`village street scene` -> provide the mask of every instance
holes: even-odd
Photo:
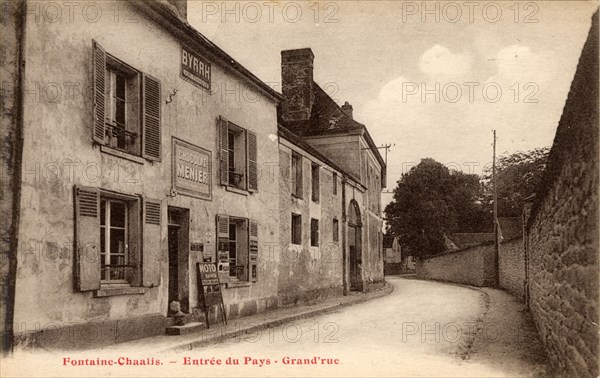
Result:
[[[264,377],[597,377],[600,373],[600,292],[598,187],[599,135],[598,2],[590,1],[451,2],[447,1],[209,1],[197,0],[59,1],[9,0],[2,2],[2,250],[0,266],[2,348],[0,372],[1,377]]]

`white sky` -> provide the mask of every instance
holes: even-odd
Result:
[[[570,1],[504,2],[457,1],[453,3],[429,1],[310,1],[271,2],[203,1],[189,0],[188,19],[191,24],[265,82],[272,83],[280,93],[280,50],[310,47],[315,55],[315,80],[340,104],[347,100],[353,105],[355,119],[366,124],[376,144],[393,143],[388,156],[388,190],[393,189],[401,174],[425,157],[431,157],[452,167],[480,174],[482,167],[491,161],[492,128],[498,129],[498,153],[513,152],[551,145],[582,47],[590,27],[591,17],[599,3]],[[391,194],[383,194],[384,205],[391,200]],[[497,99],[498,88],[503,92]]]

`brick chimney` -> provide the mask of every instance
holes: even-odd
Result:
[[[286,50],[281,52],[282,61],[281,65],[282,73],[282,93],[284,97],[282,105],[282,116],[285,121],[293,121],[306,120],[310,119],[312,107],[314,102],[313,81],[313,66],[314,54],[310,48],[302,48],[304,49]]]
[[[178,15],[181,19],[186,20],[187,20],[187,0],[167,0],[167,2],[175,7],[178,13]]]
[[[353,108],[351,104],[350,104],[346,101],[341,107],[342,111],[351,119],[353,119]]]

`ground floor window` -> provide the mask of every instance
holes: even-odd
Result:
[[[153,287],[161,285],[161,201],[134,195],[119,193],[104,189],[84,186],[75,186],[75,243],[76,250],[74,270],[76,286],[79,291],[88,291],[119,286],[138,286]]]
[[[319,245],[319,220],[315,219],[311,219],[311,238],[310,245],[313,247],[318,247]]]
[[[236,223],[230,222],[229,227],[229,274],[230,277],[237,277],[237,235],[237,227]]]
[[[338,242],[339,240],[339,223],[338,219],[333,219],[332,231],[333,235],[332,238],[333,242]]]
[[[292,214],[291,223],[291,243],[294,244],[298,245],[302,244],[302,219],[301,215],[297,214]]]
[[[101,271],[101,280],[104,282],[128,283],[127,278],[132,274],[126,270],[131,268],[128,264],[129,260],[128,251],[128,211],[127,202],[102,198],[101,203],[100,233]]]
[[[217,256],[217,261],[226,263],[225,267],[222,271],[227,274],[229,280],[250,281],[256,281],[256,267],[258,256],[258,224],[254,221],[246,218],[236,217],[225,215],[217,215],[218,248],[219,256]],[[227,258],[224,260],[220,257],[222,256]]]

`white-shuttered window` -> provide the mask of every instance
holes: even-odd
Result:
[[[258,223],[250,219],[239,217],[235,217],[223,214],[217,215],[217,228],[218,254],[217,258],[219,265],[223,266],[222,273],[228,272],[224,278],[230,282],[241,281],[257,281],[258,247]]]
[[[101,206],[100,230],[101,262],[101,278],[103,282],[113,282],[128,283],[127,276],[131,274],[129,271],[128,244],[128,211],[127,202],[107,199],[101,199]]]
[[[291,166],[292,190],[292,194],[294,197],[302,199],[303,197],[303,181],[302,160],[302,156],[296,153],[292,153]]]
[[[258,177],[257,156],[258,150],[256,133],[243,128],[228,121],[224,118],[220,117],[217,125],[218,129],[219,161],[220,165],[219,170],[220,181],[223,186],[251,192],[258,191]]]
[[[75,209],[76,263],[75,270],[76,286],[79,291],[101,290],[102,286],[143,286],[150,287],[159,286],[161,279],[161,201],[123,194],[91,187],[75,186]]]
[[[94,125],[93,130],[93,140],[99,144],[131,155],[140,156],[153,161],[161,161],[161,103],[160,82],[151,76],[133,68],[105,51],[95,40],[93,46]]]

